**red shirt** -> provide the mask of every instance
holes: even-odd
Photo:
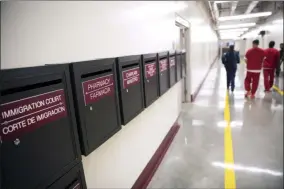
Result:
[[[247,60],[247,69],[250,70],[260,70],[262,69],[262,65],[265,55],[264,50],[260,48],[256,47],[257,48],[252,48],[247,51],[245,56]]]
[[[276,69],[278,61],[279,61],[280,55],[279,51],[274,48],[269,48],[265,50],[265,59],[263,65],[264,68]]]

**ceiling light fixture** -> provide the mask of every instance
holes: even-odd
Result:
[[[241,24],[227,25],[221,25],[217,28],[220,29],[229,29],[238,28],[247,27],[251,27],[256,25],[256,23],[243,23]]]
[[[224,36],[220,36],[221,39],[233,39],[238,38],[241,36],[231,35],[226,35]]]
[[[237,36],[235,37],[242,35],[239,33],[229,33],[227,34],[220,34],[220,36],[226,37],[229,36],[233,36],[231,37]]]
[[[233,32],[237,31],[235,32],[240,31],[246,31],[250,28],[237,28],[235,29],[222,29],[218,31],[221,32],[226,32],[224,31],[228,32],[230,31]]]
[[[234,1],[212,1],[217,4],[219,3],[223,3],[232,2]]]
[[[228,33],[220,33],[221,36],[237,36],[243,34],[243,32],[239,33],[241,32],[232,32]]]
[[[243,33],[246,31],[241,31],[227,30],[221,30],[218,32],[222,34],[223,33]]]
[[[244,33],[226,33],[222,34],[221,32],[220,36],[239,36],[243,34]]]
[[[221,21],[235,20],[244,19],[253,18],[260,17],[269,16],[273,13],[271,12],[261,12],[257,13],[245,14],[240,15],[232,16],[219,17],[218,20]]]
[[[240,37],[232,36],[234,37],[230,36],[224,36],[223,38],[223,36],[219,39],[224,40],[236,40],[240,39]]]

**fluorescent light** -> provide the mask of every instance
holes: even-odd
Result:
[[[273,13],[271,12],[262,12],[258,13],[255,13],[247,14],[232,16],[219,17],[218,20],[221,21],[236,20],[242,19],[253,18],[267,16],[269,16]]]
[[[218,31],[221,32],[226,32],[224,31],[230,32],[228,31],[232,32],[245,31],[246,31],[250,28],[238,28],[234,29],[223,29]]]
[[[233,36],[231,35],[235,36],[238,36],[244,34],[242,33],[220,33],[221,36]]]
[[[233,38],[238,37],[241,35],[239,34],[240,35],[236,34],[228,34],[230,35],[226,34],[221,35],[223,34],[220,35],[221,38],[226,37],[226,38],[229,37]]]
[[[240,34],[220,34],[221,37],[236,37],[242,35]]]
[[[256,25],[256,23],[244,23],[242,24],[227,25],[221,25],[217,28],[220,29],[225,29],[238,28],[247,27],[251,27]]]
[[[271,23],[276,24],[283,24],[283,19],[278,19],[280,20],[275,20]]]
[[[217,4],[220,3],[224,3],[231,2],[235,2],[233,1],[215,1],[213,2]]]
[[[240,37],[241,34],[222,34],[224,35],[221,34],[220,36],[221,38],[225,37],[228,38],[226,37],[231,37],[235,38],[236,37]]]
[[[239,38],[239,36],[235,36],[231,35],[229,36],[220,36],[221,39],[235,39]]]
[[[228,39],[235,40],[240,39],[240,37],[233,37],[229,36],[227,37],[221,37],[221,40],[230,40]]]
[[[243,31],[227,31],[225,32],[222,31],[218,32],[222,35],[223,34],[242,34],[245,32]]]

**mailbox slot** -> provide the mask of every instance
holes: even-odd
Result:
[[[142,56],[143,60],[143,72],[144,96],[144,104],[146,108],[158,98],[159,91],[158,84],[158,71],[157,66],[158,68],[157,59],[157,54],[146,54]]]
[[[159,93],[161,97],[167,90],[168,90],[170,85],[169,70],[169,65],[168,52],[163,52],[158,54],[159,66],[158,65],[159,73]]]
[[[47,188],[48,189],[87,189],[82,163],[80,163],[74,167],[68,172]]]
[[[176,76],[176,56],[175,52],[170,52],[169,57],[169,66],[170,70],[169,68],[170,74],[170,87],[171,87],[175,84],[177,79]]]
[[[141,72],[142,72],[141,65],[141,56],[139,55],[133,55],[135,56],[130,56],[122,57],[118,58],[117,66],[118,70],[119,90],[119,95],[121,111],[121,119],[123,124],[125,125],[130,121],[142,111],[144,107],[143,102],[144,102],[143,89],[143,78]]]
[[[176,55],[176,69],[177,81],[179,81],[182,77],[182,61],[181,52],[177,52]]]
[[[109,59],[104,59],[89,61],[73,63],[71,65],[72,86],[74,95],[74,102],[76,111],[81,147],[83,154],[88,155],[108,139],[121,129],[118,96],[117,87],[115,59],[111,58]]]
[[[1,172],[2,188],[9,189],[18,189],[27,188],[32,189],[41,188],[45,188],[80,162],[81,158],[78,139],[74,112],[73,107],[72,95],[68,65],[54,65],[52,66],[46,66],[5,70],[0,71],[0,92],[1,96],[0,101],[0,125],[1,129],[0,133],[2,142],[1,147]]]

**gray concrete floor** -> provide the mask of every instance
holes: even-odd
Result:
[[[279,89],[283,91],[284,89],[283,76],[284,76],[283,71],[278,78],[275,78],[275,83],[274,83]]]
[[[224,170],[226,166],[224,162],[224,128],[227,124],[224,120],[224,113],[226,90],[226,73],[219,62],[211,71],[202,88],[194,104],[184,104],[179,120],[181,127],[168,151],[153,178],[147,188],[224,188]],[[243,83],[245,74],[243,64],[240,64],[236,78],[236,88],[234,93],[230,95],[231,130],[233,145],[234,161],[233,168],[235,172],[236,188],[283,188],[283,96],[275,92],[264,95],[263,80],[261,77],[259,88],[255,100],[248,100],[244,99]]]

